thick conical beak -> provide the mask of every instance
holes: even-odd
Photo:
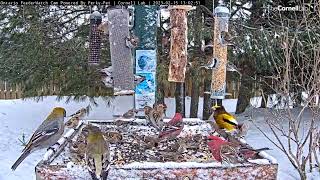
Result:
[[[212,109],[215,110],[219,107],[221,107],[219,105],[215,104],[216,105],[212,106]]]

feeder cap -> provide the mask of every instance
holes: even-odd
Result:
[[[230,12],[229,10],[225,5],[223,1],[219,1],[219,4],[214,10],[215,15],[220,16],[230,16]]]
[[[90,15],[90,19],[102,19],[102,15],[97,11],[95,11]]]

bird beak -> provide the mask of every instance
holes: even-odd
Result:
[[[215,105],[211,107],[213,108],[211,109],[215,110],[219,107],[221,107],[219,105]]]

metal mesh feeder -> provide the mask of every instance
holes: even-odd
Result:
[[[98,11],[94,11],[90,16],[90,27],[89,46],[89,50],[90,52],[89,59],[88,63],[92,65],[96,65],[100,63],[101,42],[101,33],[98,29],[98,26],[101,24],[102,20],[102,16]]]

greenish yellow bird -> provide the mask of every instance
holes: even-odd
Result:
[[[15,170],[20,164],[28,155],[36,150],[47,148],[55,144],[63,134],[64,132],[64,117],[66,117],[66,112],[64,108],[60,107],[56,107],[36,130],[25,147],[22,152],[22,154],[12,166],[10,169]]]
[[[87,132],[88,131],[86,139],[87,141],[87,145],[86,150],[85,157],[89,172],[93,179],[99,179],[99,178],[104,180],[107,179],[109,167],[110,165],[110,157],[109,142],[108,142],[104,139],[103,134],[99,128],[95,126],[89,124],[86,128]]]

